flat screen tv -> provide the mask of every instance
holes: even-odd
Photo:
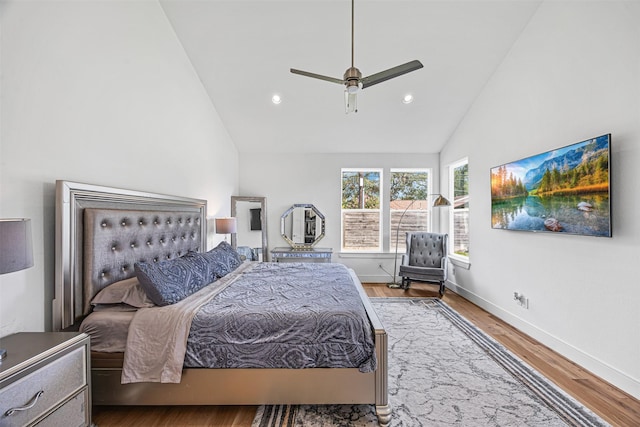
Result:
[[[499,229],[608,237],[612,236],[610,204],[610,165],[611,135],[607,134],[550,151],[491,168],[491,218],[492,228]]]

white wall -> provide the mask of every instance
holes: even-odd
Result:
[[[439,192],[439,156],[435,154],[297,154],[275,153],[241,153],[240,158],[240,196],[267,196],[267,213],[269,249],[289,246],[280,234],[280,217],[293,203],[313,203],[326,218],[326,233],[324,238],[317,243],[316,247],[333,249],[333,262],[340,262],[353,268],[362,282],[390,282],[392,277],[378,267],[381,262],[385,270],[391,273],[394,265],[393,254],[355,255],[340,254],[341,168],[382,168],[384,177],[389,177],[389,168],[432,168],[432,192]],[[437,216],[439,212],[435,209],[434,214],[433,227],[437,230],[439,222]],[[389,183],[384,181],[382,193],[388,195]],[[388,226],[382,238],[387,241],[384,248],[388,249]],[[388,201],[383,197],[383,210],[388,211]],[[388,215],[384,215],[382,221],[387,225],[389,221]]]
[[[441,153],[443,186],[446,178],[446,165],[467,155],[469,159],[470,187],[470,270],[457,269],[452,280],[460,293],[588,369],[640,398],[640,309],[640,288],[637,277],[640,254],[640,224],[638,220],[638,189],[640,182],[640,6],[636,2],[544,2]],[[612,133],[612,192],[613,238],[600,238],[492,230],[490,223],[490,167],[505,163],[606,133]],[[512,298],[515,290],[529,297],[529,310],[519,307]]]
[[[27,217],[32,219],[35,266],[30,269],[0,276],[0,336],[19,331],[43,331],[50,325],[54,278],[55,180],[60,179],[205,199],[209,201],[209,216],[230,215],[230,195],[237,192],[238,154],[164,14],[157,2],[142,1],[40,2],[3,1],[0,5],[1,68],[0,141],[0,217]],[[210,246],[222,237],[209,236]]]

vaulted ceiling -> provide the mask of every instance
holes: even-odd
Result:
[[[290,67],[338,78],[351,66],[351,2],[323,0],[275,1],[160,0],[160,3],[229,133],[241,152],[352,153],[435,153],[439,152],[516,41],[536,11],[541,1],[511,0],[494,1],[480,0],[464,1],[402,0],[355,1],[355,66],[366,76],[415,59],[423,62],[424,68],[365,89],[358,96],[358,113],[344,114],[344,88],[337,84],[292,74]],[[415,99],[411,104],[404,104],[401,99],[410,92]],[[270,99],[276,93],[283,101],[275,106]]]

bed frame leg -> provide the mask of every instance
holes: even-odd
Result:
[[[376,405],[376,413],[380,427],[385,427],[389,426],[391,419],[392,411],[391,407],[388,403],[387,405]]]

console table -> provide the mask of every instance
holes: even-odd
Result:
[[[271,250],[272,261],[277,262],[320,262],[331,263],[332,248],[317,248],[299,249],[287,247],[278,247]]]

